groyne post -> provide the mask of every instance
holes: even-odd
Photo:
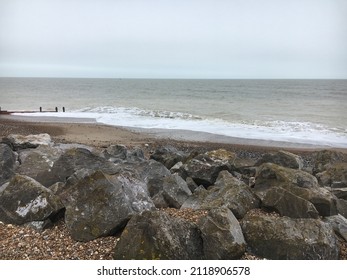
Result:
[[[55,112],[58,112],[58,107],[55,107]]]
[[[39,108],[40,112],[42,112],[42,107]]]

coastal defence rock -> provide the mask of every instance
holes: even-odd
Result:
[[[262,207],[269,209],[274,210],[282,216],[285,216],[293,218],[319,218],[319,214],[313,204],[306,200],[297,196],[290,192],[280,187],[274,187],[265,191],[264,195],[261,201],[262,203]]]
[[[286,217],[271,216],[258,213],[248,213],[241,222],[241,226],[247,243],[248,249],[253,253],[259,256],[271,259],[306,260],[334,260],[338,259],[339,250],[338,247],[338,241],[330,224],[325,223],[318,219],[293,219]]]
[[[198,227],[193,223],[180,218],[170,216],[164,212],[156,211],[146,211],[141,214],[134,215],[130,220],[123,231],[119,241],[116,246],[113,255],[114,259],[124,260],[135,259],[143,259],[152,260],[156,259],[169,260],[196,260],[203,259],[203,242]]]
[[[192,194],[186,182],[181,177],[176,174],[172,174],[174,175],[169,175],[164,177],[158,184],[158,180],[151,180],[147,183],[147,187],[153,201],[157,208],[162,208],[171,207],[179,209],[182,205],[188,198]]]
[[[202,185],[206,188],[214,184],[219,174],[222,170],[226,170],[231,171],[231,162],[235,161],[236,155],[223,149],[211,151],[204,154],[200,154],[189,160],[182,166],[181,170],[183,178],[191,177],[197,185]]]
[[[316,178],[312,175],[304,171],[287,168],[271,163],[266,163],[259,166],[255,181],[254,192],[262,199],[264,198],[264,194],[267,189],[275,187],[281,187],[295,195],[312,203],[321,216],[329,216],[337,214],[336,197],[330,193],[327,189],[320,187]]]
[[[217,209],[211,209],[206,216],[202,217],[198,222],[198,226],[200,230],[203,241],[203,248],[205,259],[218,260],[238,259],[245,253],[246,245],[242,231],[239,223],[231,211],[226,208],[219,208]]]
[[[156,208],[145,190],[147,185],[133,177],[122,175],[113,176],[105,174],[101,171],[96,171],[77,182],[73,187],[69,188],[63,196],[67,199],[64,203],[66,207],[65,220],[68,229],[73,239],[80,241],[88,241],[103,236],[111,235],[121,229],[134,214],[147,210],[152,210]]]
[[[38,134],[23,136],[25,135],[11,134],[1,140],[5,143],[7,144],[15,151],[23,149],[32,148],[36,148],[40,145],[49,145],[53,144],[50,135],[46,133],[42,133],[44,134]]]
[[[16,155],[8,145],[0,143],[0,186],[7,181],[15,174],[14,170],[16,163],[17,156]]]
[[[232,212],[238,219],[243,217],[249,210],[259,207],[259,200],[253,193],[250,188],[246,184],[234,177],[227,171],[221,171],[215,183],[215,185],[206,190],[197,191],[184,202],[181,208],[189,208],[197,210],[200,209],[210,209],[222,207],[225,207],[231,210]]]
[[[183,152],[178,150],[175,147],[168,145],[167,146],[161,147],[155,150],[153,154],[150,157],[150,159],[153,159],[164,164],[166,168],[171,169],[176,163],[180,162],[184,162],[188,156],[187,154]]]
[[[340,152],[328,150],[322,150],[324,151],[319,151],[314,154],[313,163],[313,174],[321,173],[322,172],[326,170],[331,166],[334,164],[338,163],[347,162],[347,154]]]
[[[5,223],[15,224],[19,225],[35,221],[43,221],[49,219],[63,209],[63,206],[59,199],[54,195],[52,191],[46,188],[33,179],[27,176],[17,174],[7,183],[0,187],[0,220]]]
[[[325,171],[316,174],[315,176],[317,177],[320,184],[325,187],[338,188],[346,188],[347,191],[347,165],[346,161],[341,163],[335,163],[328,166]]]
[[[346,241],[347,241],[347,219],[341,215],[339,214],[340,215],[332,216],[324,218],[324,221],[331,224],[336,234],[340,236]]]
[[[259,166],[264,163],[272,163],[285,167],[295,169],[302,169],[303,167],[303,159],[299,156],[289,152],[285,151],[279,151],[276,153],[267,153],[263,155],[261,159],[257,161],[255,165]]]
[[[63,152],[59,158],[55,161],[50,169],[46,170],[40,174],[40,178],[45,178],[45,184],[47,187],[57,182],[65,182],[67,178],[71,176],[75,172],[80,169],[85,169],[100,170],[108,174],[112,174],[116,173],[117,169],[115,164],[93,153],[89,150],[84,148],[73,148],[67,150]]]

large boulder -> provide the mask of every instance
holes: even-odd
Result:
[[[285,151],[279,151],[275,153],[267,153],[263,155],[261,159],[257,161],[256,166],[259,166],[264,163],[272,163],[285,167],[295,169],[302,169],[303,167],[303,159],[299,156],[289,152]]]
[[[168,145],[167,146],[161,147],[155,150],[153,154],[150,157],[150,158],[160,162],[165,165],[168,169],[172,168],[176,163],[185,161],[185,159],[189,156],[184,152],[177,150],[175,147]]]
[[[337,163],[333,164],[326,168],[326,170],[315,175],[318,179],[319,182],[322,186],[336,188],[346,188],[347,190],[347,162],[342,162],[344,163]]]
[[[287,216],[293,218],[319,218],[319,214],[318,212],[312,203],[280,187],[273,187],[266,190],[261,200],[263,207],[273,210],[277,212],[282,216]]]
[[[281,187],[295,195],[312,203],[318,211],[320,215],[324,216],[337,215],[336,202],[336,197],[330,193],[327,189],[320,187],[316,178],[312,175],[304,171],[287,168],[271,163],[266,163],[259,166],[255,181],[254,190],[258,197],[262,198],[264,197],[264,193],[267,189],[275,187]]]
[[[324,171],[331,166],[336,163],[347,162],[347,154],[340,152],[329,150],[323,150],[315,153],[313,159],[313,174],[320,173]]]
[[[249,186],[231,175],[228,171],[221,171],[214,186],[205,191],[203,190],[197,191],[184,202],[181,208],[202,209],[210,209],[222,207],[229,208],[237,218],[241,218],[251,209],[259,207],[259,199],[254,195]]]
[[[257,212],[253,214],[251,210],[243,219],[241,225],[249,251],[259,256],[271,259],[308,260],[334,260],[338,259],[339,250],[338,245],[338,241],[330,224],[325,223],[318,219],[293,219],[286,217],[282,217],[267,215]]]
[[[116,259],[130,260],[131,259],[147,259],[194,260],[203,259],[203,242],[198,227],[193,223],[180,218],[173,217],[164,212],[158,211],[148,211],[133,216],[123,231],[121,236],[115,248],[113,257]]]
[[[133,162],[140,162],[145,160],[144,156],[144,152],[139,148],[136,148],[132,150],[128,150],[126,146],[124,145],[116,144],[118,145],[112,145],[105,149],[102,153],[103,157],[107,159],[112,162],[119,163],[124,161]]]
[[[346,241],[347,241],[347,220],[344,216],[340,215],[337,215],[333,216],[327,217],[323,220],[326,222],[331,224],[336,234],[340,236]]]
[[[88,241],[103,236],[111,235],[121,229],[131,217],[133,215],[142,211],[156,209],[146,190],[146,184],[133,177],[122,175],[113,176],[105,174],[101,171],[97,171],[84,177],[73,186],[67,189],[65,194],[61,195],[65,197],[64,203],[66,207],[65,220],[67,227],[70,232],[73,239],[80,241]]]
[[[223,170],[231,170],[231,163],[235,160],[236,156],[235,154],[225,150],[221,149],[219,150],[211,151],[204,154],[200,154],[186,162],[181,168],[182,172],[182,176],[185,178],[190,177],[194,180],[196,184],[201,185],[207,187],[214,184],[219,174]]]
[[[0,187],[0,221],[7,223],[20,225],[26,223],[34,221],[43,221],[51,218],[61,210],[63,209],[63,206],[59,199],[54,195],[52,191],[46,188],[32,178],[22,175],[17,174],[7,183]]]
[[[341,199],[337,199],[337,207],[338,213],[345,217],[346,219],[347,217],[347,200]]]
[[[206,259],[222,260],[235,259],[239,258],[245,253],[246,245],[242,231],[239,223],[231,211],[226,208],[218,208],[216,209],[211,209],[206,216],[202,217],[198,222],[199,227],[203,241],[203,250]]]
[[[0,186],[11,178],[14,174],[14,169],[16,164],[16,160],[17,156],[16,155],[8,145],[0,143]]]
[[[306,172],[299,170],[288,168],[272,163],[265,163],[260,165],[256,175],[255,188],[260,188],[264,186],[268,187],[271,186],[283,186],[285,185],[289,187],[291,186],[295,186],[308,189],[313,188],[318,188],[319,186],[317,179],[312,175]]]
[[[52,170],[53,165],[58,159],[61,155],[63,151],[58,147],[42,145],[34,149],[26,149],[18,151],[20,165],[16,169],[16,173],[28,176],[34,179],[39,182],[44,186],[49,187],[52,181],[51,182],[50,176],[47,176]]]
[[[188,187],[187,183],[181,177],[176,174],[170,175],[164,177],[159,184],[156,180],[150,180],[147,185],[148,189],[153,201],[158,208],[165,207],[171,207],[179,209],[182,205],[192,193]]]
[[[13,134],[9,135],[8,136],[3,138],[2,141],[7,144],[15,151],[22,149],[32,148],[36,148],[40,145],[51,145],[52,141],[50,135],[46,133],[42,133],[44,134],[37,134],[24,136],[24,135]]]
[[[100,170],[108,174],[114,174],[117,170],[116,165],[108,160],[93,153],[89,150],[85,148],[74,148],[64,151],[60,156],[53,164],[48,170],[43,171],[40,175],[41,178],[44,178],[45,184],[47,187],[57,182],[65,182],[67,178],[80,169],[85,169]]]

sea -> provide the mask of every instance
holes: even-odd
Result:
[[[347,148],[347,80],[232,80],[146,79],[33,78],[0,78],[0,110],[16,111],[39,110],[39,106],[44,110],[53,110],[57,107],[59,112],[39,113],[20,113],[20,115],[32,115],[40,117],[79,118],[91,118],[100,123],[131,128],[156,129],[210,133],[216,136],[225,136],[245,139],[266,140]]]

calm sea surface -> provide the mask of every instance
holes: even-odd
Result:
[[[47,110],[58,107],[60,112],[62,107],[66,107],[66,113],[40,114],[40,116],[78,117],[91,117],[102,123],[122,126],[146,128],[180,129],[205,132],[236,137],[306,143],[317,143],[336,146],[347,147],[347,80],[163,80],[129,79],[68,79],[34,78],[0,78],[0,105],[3,110],[37,110],[40,106]]]

